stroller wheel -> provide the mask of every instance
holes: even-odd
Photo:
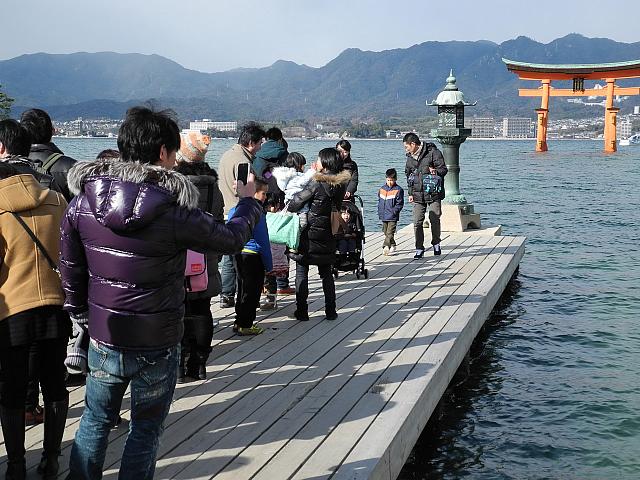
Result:
[[[365,268],[363,274],[365,279],[368,279],[368,269]]]

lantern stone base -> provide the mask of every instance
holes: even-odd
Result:
[[[465,231],[478,230],[482,229],[480,214],[474,212],[473,204],[448,204],[442,203],[441,206],[442,211],[441,222],[441,230],[446,231],[461,232]]]

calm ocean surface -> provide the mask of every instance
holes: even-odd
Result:
[[[534,142],[468,141],[461,148],[461,189],[482,216],[483,224],[502,224],[504,234],[528,236],[527,250],[518,274],[492,314],[472,350],[469,375],[457,375],[444,400],[440,416],[429,423],[400,476],[402,480],[432,478],[514,479],[533,478],[591,479],[640,478],[640,169],[640,147],[624,147],[617,154],[603,155],[601,141],[551,142],[547,154],[533,154]],[[383,182],[385,169],[395,166],[402,175],[404,163],[403,144],[399,141],[353,141],[352,155],[360,167],[360,194],[364,197],[367,227],[377,230],[376,189]],[[115,148],[115,139],[55,139],[66,154],[81,159],[93,158],[103,148]],[[302,152],[310,162],[320,149],[335,143],[318,141],[291,141],[289,150]],[[215,139],[206,158],[215,167],[221,154],[234,142]],[[411,219],[408,207],[402,217],[404,225]]]

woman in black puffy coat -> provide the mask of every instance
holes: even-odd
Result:
[[[309,184],[300,192],[295,195],[289,205],[289,211],[296,212],[309,204],[308,224],[301,233],[300,244],[297,254],[290,256],[297,262],[296,271],[296,306],[295,317],[299,320],[308,320],[308,279],[309,265],[317,265],[322,282],[325,301],[326,318],[332,320],[337,319],[335,285],[331,267],[335,263],[336,241],[332,233],[331,223],[332,211],[339,213],[345,193],[345,186],[350,178],[349,172],[343,170],[343,161],[335,148],[325,148],[319,152],[316,168],[317,172]]]

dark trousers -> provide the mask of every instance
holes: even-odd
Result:
[[[339,253],[344,254],[355,251],[357,246],[356,239],[350,238],[343,238],[337,240],[337,246]]]
[[[296,263],[296,310],[299,316],[304,316],[308,314],[308,306],[307,301],[309,292],[308,285],[309,266]],[[331,265],[321,265],[317,267],[322,280],[322,284],[325,300],[325,314],[332,315],[336,313],[336,296],[334,279]]]
[[[187,372],[197,372],[198,368],[200,364],[206,364],[209,355],[212,349],[211,344],[213,336],[213,319],[210,306],[211,298],[201,298],[203,299],[187,300],[185,303],[184,334],[182,342],[182,356],[186,363]]]
[[[38,354],[39,347],[37,343],[33,343],[29,349],[29,357],[27,390],[26,394],[25,409],[28,411],[33,411],[39,404],[39,396],[40,362]]]
[[[29,367],[30,345],[23,345],[19,346],[0,348],[0,406],[11,409],[24,409],[27,393],[27,387],[29,376]],[[67,337],[34,342],[37,346],[41,386],[45,403],[63,401],[68,398],[68,393],[65,387],[65,376],[66,370],[64,364],[67,347]]]
[[[428,212],[430,227],[432,237],[431,244],[436,245],[440,243],[441,228],[440,224],[441,208],[441,201],[433,201],[435,202],[423,203],[413,202],[413,217],[415,241],[415,245],[416,249],[424,250],[424,228],[423,224],[426,212]]]
[[[256,317],[256,310],[258,306],[264,283],[265,271],[261,257],[257,254],[240,254],[235,256],[235,262],[237,277],[237,297],[235,306],[236,318],[235,324],[239,327],[244,328],[248,328],[252,326]]]
[[[277,289],[282,289],[289,288],[289,279],[288,272],[286,276],[278,277],[276,279],[276,283]],[[289,264],[289,259],[287,259],[287,260]]]
[[[278,288],[278,281],[279,277],[277,277],[274,275],[265,275],[264,287],[267,293],[272,294],[276,294],[276,292]]]
[[[222,260],[221,277],[221,295],[228,297],[233,297],[236,293],[236,286],[237,282],[234,256],[230,255],[224,255]]]
[[[397,225],[397,221],[382,221],[382,230],[385,237],[383,245],[387,247],[395,246],[396,244],[394,237],[396,231]]]

